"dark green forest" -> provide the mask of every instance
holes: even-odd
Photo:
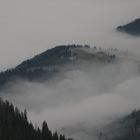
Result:
[[[45,120],[42,124],[42,127],[40,128],[36,126],[36,127],[30,122],[28,121],[27,114],[26,110],[23,111],[25,112],[21,112],[18,108],[13,106],[13,104],[12,104],[7,101],[3,101],[2,97],[1,99],[0,97],[0,140],[73,140],[70,138],[66,139],[64,135],[58,135],[57,131],[53,133],[49,129],[47,124]]]

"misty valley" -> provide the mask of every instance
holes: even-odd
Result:
[[[86,139],[90,140],[94,139],[101,140],[112,140],[139,139],[140,131],[139,133],[140,126],[139,95],[137,91],[140,90],[140,88],[137,84],[140,80],[139,76],[140,58],[129,52],[124,52],[114,48],[105,49],[87,45],[65,45],[61,46],[57,46],[31,58],[23,62],[14,68],[0,73],[0,94],[3,99],[11,102],[22,110],[26,109],[28,113],[28,117],[32,122],[40,127],[42,126],[42,130],[32,126],[33,135],[29,135],[33,140],[36,135],[38,139],[47,140],[42,136],[43,130],[42,121],[46,120],[51,130],[53,131],[57,130],[60,135],[53,133],[47,128],[46,133],[50,132],[50,138],[47,139],[66,139],[65,137],[72,138],[77,140]],[[2,110],[4,105],[5,107],[10,109],[5,112],[9,113],[10,110],[11,104],[1,100]],[[26,121],[26,125],[28,125],[27,116],[19,112],[18,115],[21,116],[21,121]],[[11,135],[10,140],[16,139],[17,135]],[[13,124],[8,124],[7,127],[12,127],[12,125],[18,125],[8,120]],[[9,114],[11,119],[17,119]],[[7,128],[10,136],[11,129]],[[13,114],[16,110],[12,109]],[[4,117],[2,121],[6,121]],[[64,138],[61,134],[65,135]]]

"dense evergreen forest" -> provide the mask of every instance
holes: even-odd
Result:
[[[57,132],[53,133],[49,130],[47,123],[44,121],[42,125],[42,128],[36,127],[30,122],[28,121],[26,109],[24,112],[22,112],[17,108],[15,108],[12,104],[7,101],[3,101],[1,97],[0,99],[0,140],[73,140],[71,139],[66,139],[64,135],[58,135]]]

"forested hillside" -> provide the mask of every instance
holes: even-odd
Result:
[[[26,109],[24,112],[19,111],[19,109],[14,107],[12,104],[7,101],[3,101],[0,97],[0,140],[73,140],[71,139],[66,139],[64,135],[58,135],[57,132],[53,133],[50,131],[46,122],[46,121],[43,122],[42,127],[43,128],[36,127],[30,122],[28,121]]]
[[[90,46],[86,45],[78,45],[72,44],[74,45],[65,45],[57,46],[46,51],[38,55],[37,55],[30,59],[24,61],[20,64],[15,67],[15,68],[7,70],[3,72],[0,72],[0,90],[4,86],[9,82],[13,81],[16,79],[23,79],[31,81],[45,81],[53,77],[51,76],[62,70],[62,67],[63,69],[65,65],[69,65],[70,69],[72,68],[70,64],[76,65],[77,66],[79,61],[81,65],[83,61],[90,62],[91,60],[91,63],[96,62],[110,62],[115,59],[116,56],[114,54],[113,50],[115,51],[116,49],[112,49],[112,51],[113,53],[110,53],[110,50],[102,50],[104,49],[93,47],[95,48],[90,48]]]

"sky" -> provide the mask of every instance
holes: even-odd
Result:
[[[135,39],[131,40],[129,36],[125,35],[119,35],[113,30],[119,25],[121,25],[133,20],[139,16],[140,10],[139,11],[140,4],[139,0],[75,0],[23,0],[1,0],[0,3],[0,67],[1,71],[15,66],[24,60],[44,51],[57,45],[66,44],[84,44],[95,45],[103,47],[118,47],[122,49],[128,49],[132,47],[138,51],[138,44],[140,43],[139,39]],[[136,41],[134,46],[134,40]]]

